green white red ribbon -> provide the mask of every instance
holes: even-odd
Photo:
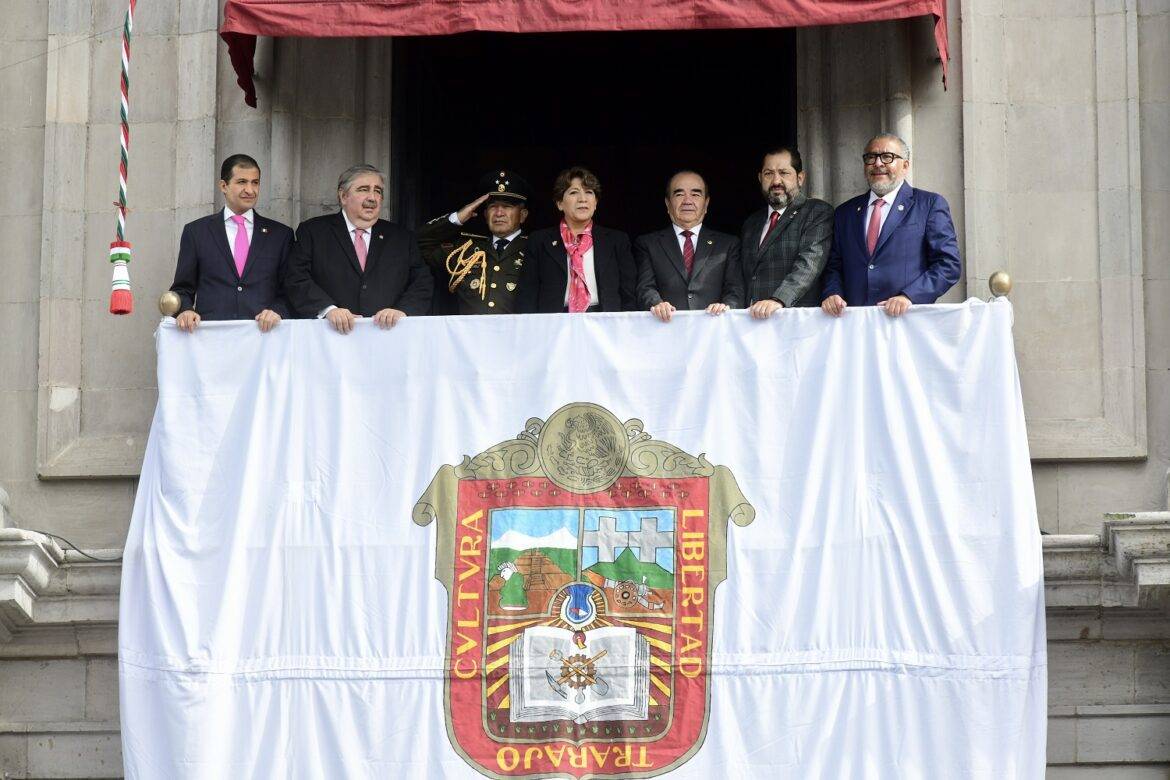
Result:
[[[120,93],[120,151],[118,200],[116,204],[117,211],[116,240],[111,242],[109,258],[113,266],[109,311],[114,314],[130,314],[133,309],[133,299],[128,270],[132,246],[125,238],[128,167],[129,127],[129,104],[128,100],[129,84],[130,44],[133,25],[133,14],[137,0],[129,0],[122,34]]]

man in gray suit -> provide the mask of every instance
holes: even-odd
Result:
[[[739,261],[739,242],[736,237],[702,226],[710,200],[705,180],[695,171],[683,170],[673,175],[667,183],[665,204],[672,223],[670,227],[638,237],[634,244],[634,254],[638,270],[637,297],[639,304],[663,322],[669,322],[674,310],[705,310],[714,316],[743,305],[742,274]]]
[[[821,278],[831,244],[833,208],[827,202],[806,197],[801,191],[805,180],[800,152],[794,148],[780,147],[765,154],[758,178],[767,206],[748,217],[743,226],[741,237],[744,285],[748,306],[754,318],[766,319],[782,307],[820,306]]]

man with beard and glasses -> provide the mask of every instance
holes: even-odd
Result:
[[[434,218],[418,231],[418,239],[424,258],[434,271],[436,282],[454,296],[458,314],[507,314],[516,312],[517,291],[528,237],[520,232],[528,214],[527,203],[530,193],[529,183],[513,171],[499,168],[481,177],[476,190],[481,195],[460,210]],[[469,230],[468,224],[481,208],[489,236]]]
[[[824,201],[806,197],[801,190],[805,182],[801,155],[796,148],[781,147],[765,153],[758,178],[767,206],[749,217],[744,223],[741,235],[741,255],[746,301],[753,318],[766,319],[782,307],[817,306],[821,300],[820,279],[830,246],[832,207]]]
[[[302,316],[326,318],[338,333],[345,334],[351,332],[358,317],[372,317],[375,324],[384,329],[392,327],[404,317],[428,314],[433,286],[431,275],[422,261],[416,239],[412,232],[379,217],[384,196],[385,180],[383,174],[372,165],[355,165],[341,174],[336,191],[341,211],[303,221],[298,228],[286,285],[291,303]]]
[[[916,303],[933,303],[955,284],[960,277],[961,263],[955,230],[947,201],[941,195],[912,187],[904,181],[911,164],[909,146],[896,135],[884,133],[869,140],[862,156],[869,191],[838,206],[833,219],[833,243],[824,277],[822,309],[831,316],[840,316],[849,305],[880,306],[889,316],[899,316]]]

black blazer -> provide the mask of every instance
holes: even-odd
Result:
[[[371,317],[384,308],[396,308],[411,316],[424,315],[429,312],[433,287],[432,275],[422,262],[414,233],[386,220],[378,220],[370,229],[370,241],[366,269],[362,271],[342,214],[338,212],[304,221],[298,228],[286,283],[289,299],[294,309],[304,317],[315,317],[330,305],[348,309],[356,315]]]
[[[638,269],[637,300],[641,309],[648,309],[665,300],[681,310],[701,310],[713,303],[723,303],[732,308],[743,308],[743,282],[740,261],[740,242],[737,237],[703,227],[695,238],[695,257],[691,274],[687,276],[681,249],[673,226],[638,237],[633,246]]]
[[[205,320],[251,319],[265,309],[270,309],[286,318],[292,314],[282,286],[293,242],[293,231],[287,226],[253,212],[253,232],[242,278],[237,272],[232,251],[228,244],[223,214],[221,210],[186,225],[182,232],[174,281],[170,289],[179,295],[181,302],[180,312],[194,309]]]
[[[568,282],[568,256],[561,239],[559,227],[540,229],[530,234],[518,288],[517,311],[524,313],[556,313],[565,311],[565,294]],[[598,289],[599,308],[603,311],[622,311],[636,309],[635,292],[636,270],[628,235],[623,232],[596,225],[592,227],[594,268]]]

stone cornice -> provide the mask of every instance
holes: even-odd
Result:
[[[1047,608],[1075,607],[1084,608],[1092,607],[1166,610],[1170,605],[1170,511],[1106,515],[1102,534],[1076,535],[1049,535],[1043,540]]]
[[[38,533],[15,528],[0,528],[0,643],[8,642],[18,633],[33,629],[112,625],[116,623],[121,563],[93,561],[74,551],[65,551],[51,538]],[[95,552],[98,557],[116,558],[120,550]]]

